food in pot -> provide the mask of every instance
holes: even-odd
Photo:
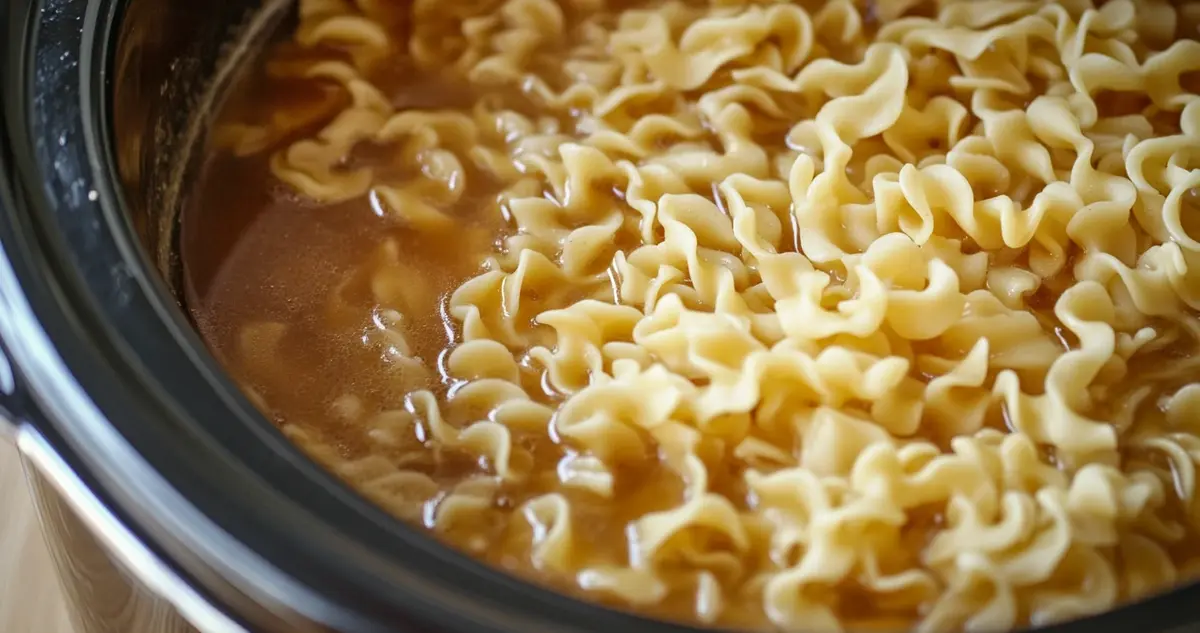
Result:
[[[1195,578],[1200,568],[1200,357],[1195,356],[1200,327],[1200,3],[867,0],[816,2],[549,0],[301,0],[299,24],[236,91],[213,133],[211,158],[187,214],[183,244],[192,313],[207,342],[282,432],[383,508],[489,564],[565,592],[656,617],[736,628],[798,630],[998,630],[1077,618]]]

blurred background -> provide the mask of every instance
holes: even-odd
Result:
[[[16,448],[0,437],[0,633],[72,633],[73,629],[68,618],[60,589],[53,570],[49,552],[43,541]]]

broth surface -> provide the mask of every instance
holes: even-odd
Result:
[[[238,88],[213,133],[211,156],[184,216],[182,247],[189,308],[204,340],[265,413],[309,454],[386,509],[490,564],[567,593],[660,618],[757,630],[919,630],[1003,629],[1072,619],[1193,579],[1200,570],[1200,505],[1194,483],[1200,456],[1200,365],[1195,356],[1200,295],[1200,45],[1200,3],[849,2],[807,3],[504,0],[457,3],[300,0],[300,25]]]

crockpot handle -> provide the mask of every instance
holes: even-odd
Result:
[[[0,341],[0,437],[13,437],[17,430],[18,421],[22,421],[27,417],[23,401],[22,392],[8,352],[4,345]]]

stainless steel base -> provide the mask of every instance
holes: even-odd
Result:
[[[21,428],[15,436],[39,521],[68,606],[79,633],[245,633],[244,629],[208,603],[100,503],[36,432]]]
[[[79,633],[198,633],[196,629],[186,622],[169,602],[159,597],[115,559],[89,530],[55,488],[28,460],[24,460],[39,519],[72,616]]]

